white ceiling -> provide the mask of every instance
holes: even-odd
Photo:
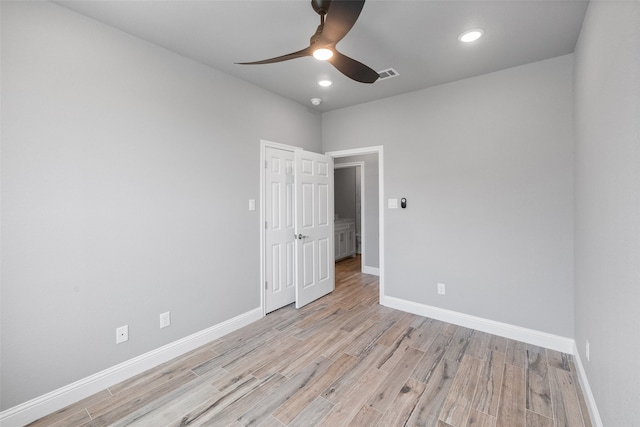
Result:
[[[61,0],[56,3],[153,43],[322,112],[353,105],[566,54],[573,52],[585,14],[588,2],[581,0],[528,0],[472,1],[446,0],[442,1],[368,0],[354,27],[337,46],[340,51],[378,71],[392,67],[401,75],[371,85],[355,82],[342,75],[329,64],[309,57],[268,65],[238,65],[233,63],[260,60],[293,52],[306,47],[319,22],[319,17],[313,10],[308,0],[197,0],[139,1]],[[485,36],[472,44],[462,44],[456,39],[460,33],[471,28],[484,28]],[[321,88],[316,83],[320,78],[328,78],[334,82],[330,88]],[[311,106],[310,99],[316,97],[323,99],[320,106]]]

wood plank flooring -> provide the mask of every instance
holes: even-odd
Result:
[[[336,266],[336,290],[331,294],[299,310],[289,306],[268,315],[263,319],[211,343],[30,424],[34,426],[271,426],[322,426],[545,427],[591,427],[577,378],[572,356],[477,331],[398,311],[378,305],[378,277],[360,273],[360,257],[340,261]]]

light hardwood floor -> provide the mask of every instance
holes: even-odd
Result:
[[[31,424],[35,426],[313,426],[357,426],[512,427],[591,426],[577,378],[572,356],[477,331],[379,306],[377,277],[360,273],[360,258],[356,257],[336,264],[336,291],[298,311],[290,305],[269,315],[261,320],[163,365],[114,386]]]

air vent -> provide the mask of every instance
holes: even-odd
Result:
[[[379,72],[380,80],[388,79],[391,78],[396,77],[400,74],[395,70],[396,69],[390,68]]]

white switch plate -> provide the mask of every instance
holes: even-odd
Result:
[[[396,199],[388,199],[388,208],[391,209],[397,209],[398,207],[398,200]]]
[[[438,294],[443,295],[445,295],[445,284],[441,283],[438,283],[437,286],[437,290]]]
[[[171,321],[170,320],[170,312],[167,312],[160,314],[160,318],[159,316],[160,322],[160,328],[165,328],[169,326],[170,326]]]
[[[116,344],[119,344],[123,342],[128,341],[128,325],[124,325],[116,329]]]
[[[586,340],[585,351],[585,353],[587,361],[590,361],[590,344],[588,340]]]
[[[256,208],[256,206],[255,199],[249,199],[249,209],[250,211],[254,211]]]

